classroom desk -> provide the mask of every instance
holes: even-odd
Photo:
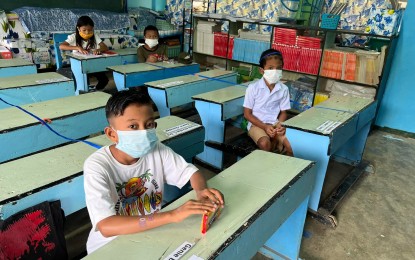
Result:
[[[170,109],[193,102],[192,97],[194,95],[219,89],[235,84],[237,75],[236,72],[220,70],[209,70],[211,71],[202,72],[195,75],[187,75],[150,82],[146,82],[145,84],[148,88],[148,92],[151,98],[156,105],[161,117],[170,115]]]
[[[200,231],[201,215],[193,215],[179,223],[175,223],[160,227],[140,233],[119,236],[84,259],[114,259],[122,253],[124,259],[179,259],[168,257],[186,241],[195,244],[181,259],[188,259],[193,256],[200,257],[196,259],[250,259],[265,244],[261,251],[266,255],[283,259],[298,259],[298,255],[307,208],[307,204],[315,176],[313,162],[257,150],[242,159],[208,181],[209,186],[221,190],[225,197],[225,206],[219,218],[204,236]],[[187,201],[195,198],[194,192],[190,192],[161,210],[165,211],[173,209]]]
[[[224,143],[225,133],[225,121],[231,118],[238,116],[243,115],[243,105],[245,93],[248,83],[244,83],[245,85],[232,86],[218,90],[196,95],[192,97],[195,101],[195,106],[201,118],[202,122],[205,127],[206,131],[205,141],[214,141]],[[219,169],[222,169],[223,165],[223,152],[205,145],[204,152],[196,156],[198,159]]]
[[[24,105],[22,107],[42,119],[47,118],[53,121],[50,125],[54,130],[63,135],[72,138],[82,138],[101,131],[108,124],[105,115],[105,106],[110,95],[102,92],[97,92],[77,96],[73,96]],[[0,110],[0,116],[1,120],[0,129],[0,142],[3,146],[0,150],[0,163],[58,145],[69,141],[54,134],[33,117],[14,107]]]
[[[137,48],[125,48],[127,49],[110,50],[118,53],[118,55],[100,55],[88,57],[78,55],[73,53],[67,54],[68,57],[70,57],[71,69],[74,75],[76,82],[76,94],[78,95],[80,91],[88,92],[88,80],[87,73],[101,72],[106,71],[108,66],[113,66],[118,65],[125,64],[133,61],[137,54]]]
[[[37,70],[36,65],[32,63],[22,59],[16,58],[12,59],[0,59],[0,78],[5,77],[17,76],[21,75],[32,74],[36,74]]]
[[[120,91],[132,87],[142,86],[146,82],[164,79],[181,75],[193,74],[199,72],[200,68],[199,64],[194,63],[186,65],[186,64],[175,63],[165,62],[159,62],[157,63],[142,63],[132,64],[113,66],[107,68],[108,70],[113,71],[113,75],[114,81],[119,92]]]
[[[85,207],[85,195],[83,185],[83,164],[86,158],[97,149],[83,143],[74,143],[50,150],[38,153],[16,160],[0,164],[1,179],[0,186],[0,219],[4,219],[19,211],[42,202],[46,200],[51,201],[60,199],[66,216]],[[158,123],[157,134],[160,141],[190,161],[193,157],[203,149],[204,127],[191,122],[177,117],[168,117],[156,120]],[[164,199],[165,203],[177,198],[179,193],[171,187],[165,187],[165,194]],[[111,144],[110,140],[105,135],[101,135],[87,140],[102,146]],[[175,131],[172,128],[183,124],[188,124],[193,126],[185,131]]]
[[[363,153],[371,123],[375,115],[377,102],[371,100],[352,97],[339,97],[332,97],[312,108],[284,122],[286,129],[286,135],[291,144],[295,156],[304,159],[316,161],[317,173],[316,184],[310,199],[309,208],[315,213],[319,213],[328,223],[332,223],[333,216],[329,216],[340,198],[338,194],[344,195],[346,190],[351,187],[341,186],[342,190],[338,192],[333,192],[333,196],[329,198],[331,205],[324,203],[319,207],[320,197],[330,157],[337,161],[358,167],[362,160]],[[361,172],[353,172],[343,183],[353,184],[360,175]]]
[[[44,73],[17,76],[2,78],[0,82],[0,96],[6,101],[15,105],[20,105],[44,101],[74,95],[74,84],[73,80],[65,77],[60,74],[53,72]],[[10,106],[0,101],[0,109],[9,108]]]

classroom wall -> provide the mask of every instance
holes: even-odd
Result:
[[[415,40],[415,31],[414,27],[415,21],[415,5],[413,1],[408,3],[404,16],[403,21],[392,64],[384,95],[375,124],[382,127],[386,127],[411,133],[415,133],[415,48],[413,47]]]
[[[127,0],[127,6],[128,8],[133,7],[142,7],[149,8],[156,11],[162,11],[165,9],[166,1],[167,0]]]

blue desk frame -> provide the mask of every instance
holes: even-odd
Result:
[[[81,91],[88,92],[88,74],[90,73],[107,71],[107,67],[112,66],[124,64],[134,61],[138,60],[136,52],[136,49],[132,48],[127,50],[123,49],[117,50],[110,50],[119,53],[118,55],[104,56],[99,56],[95,57],[87,58],[73,54],[68,54],[69,58],[70,56],[71,69],[74,75],[76,82],[76,89],[75,94],[78,95]]]
[[[0,66],[0,78],[16,76],[30,74],[35,74],[37,73],[37,69],[35,64],[26,61],[21,59],[2,59],[0,62],[5,66]]]
[[[198,95],[192,97],[195,102],[195,106],[201,118],[202,122],[206,129],[205,141],[215,141],[223,144],[225,140],[225,126],[226,120],[243,115],[243,105],[246,88],[245,86],[232,86],[230,87]],[[222,151],[205,145],[203,153],[197,155],[197,159],[218,169],[223,169],[223,153]],[[219,99],[225,95],[226,97],[219,101],[214,101]]]
[[[376,111],[377,102],[373,101],[357,110],[351,109],[344,107],[338,108],[335,103],[343,98],[332,98],[318,105],[300,114],[304,120],[312,120],[312,115],[318,115],[318,113],[328,113],[349,114],[349,119],[343,122],[329,132],[325,133],[305,127],[301,127],[300,119],[293,118],[283,123],[286,128],[286,135],[291,144],[295,157],[316,161],[317,174],[316,183],[309,202],[309,208],[313,213],[321,215],[324,219],[326,223],[330,223],[334,226],[338,224],[333,222],[333,216],[329,216],[331,212],[319,207],[321,194],[330,158],[336,161],[357,167],[362,161],[362,157],[370,127]]]
[[[193,103],[192,96],[199,94],[216,90],[221,89],[233,84],[236,84],[236,73],[231,73],[223,75],[212,78],[201,78],[201,80],[188,83],[185,83],[168,87],[159,88],[151,82],[147,82],[148,92],[151,98],[156,105],[158,110],[161,117],[167,116],[171,114],[171,110],[172,108],[191,103]],[[183,77],[176,77],[168,79],[172,82],[180,80]]]
[[[179,64],[177,68],[173,64],[169,66],[165,63],[160,62],[158,63],[141,63],[133,65],[124,65],[120,66],[108,67],[108,70],[113,71],[113,76],[118,92],[132,87],[143,86],[147,82],[175,77],[182,75],[185,75],[197,73],[200,71],[200,65],[195,63],[187,65]],[[149,68],[149,70],[143,70],[127,72],[122,71],[126,68],[135,66],[145,66]]]

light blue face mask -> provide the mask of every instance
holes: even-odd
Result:
[[[152,151],[158,141],[158,138],[156,134],[156,129],[154,128],[152,129],[144,130],[140,130],[124,131],[116,130],[118,137],[118,142],[115,147],[120,150],[134,158],[140,158]]]

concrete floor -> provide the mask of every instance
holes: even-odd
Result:
[[[375,171],[371,173],[365,173],[353,187],[341,204],[337,208],[335,213],[338,223],[336,228],[324,225],[308,216],[306,222],[300,253],[300,258],[305,260],[334,259],[415,259],[415,223],[414,219],[415,211],[413,204],[415,200],[415,194],[412,189],[415,185],[415,139],[397,134],[393,134],[380,130],[373,130],[368,139],[364,155],[364,159],[372,163]],[[70,252],[71,259],[77,259],[84,255],[79,250],[85,246],[86,236],[90,226],[85,224],[85,230],[70,232],[71,240],[79,245],[67,245],[74,250]],[[104,91],[111,93],[116,91],[112,80]],[[207,179],[216,175],[207,169],[201,168]],[[83,212],[78,218],[88,221],[87,213]],[[329,174],[336,174],[336,165],[330,169]],[[253,259],[265,259],[261,256],[257,255]]]
[[[364,155],[364,159],[369,161],[373,164],[375,169],[374,173],[365,174],[353,187],[337,210],[338,225],[335,229],[323,225],[311,218],[307,218],[300,253],[302,259],[404,259],[415,259],[415,223],[414,219],[415,211],[414,203],[415,199],[415,194],[412,189],[415,185],[415,139],[393,134],[379,130],[375,130],[369,135]]]

